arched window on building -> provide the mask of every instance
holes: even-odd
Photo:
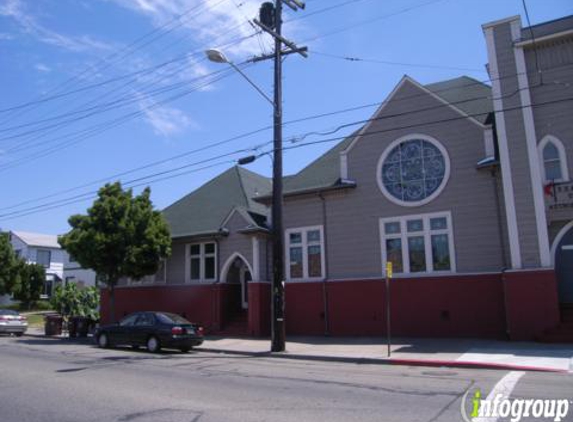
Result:
[[[539,154],[544,182],[559,182],[568,181],[569,179],[565,150],[562,143],[556,138],[552,136],[545,136],[539,144]]]

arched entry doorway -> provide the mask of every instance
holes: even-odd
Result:
[[[553,248],[555,263],[555,267],[558,283],[559,302],[563,304],[573,304],[573,220],[563,228],[555,240]]]
[[[237,299],[240,303],[240,307],[244,310],[248,309],[248,295],[249,283],[252,279],[252,271],[250,266],[244,257],[237,253],[228,259],[223,269],[223,280],[227,283],[236,285],[240,285],[240,297]]]

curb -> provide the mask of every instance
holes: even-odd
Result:
[[[568,370],[533,366],[464,361],[442,360],[407,359],[399,358],[374,358],[312,355],[299,354],[286,352],[280,354],[269,352],[253,352],[199,347],[194,349],[194,351],[223,354],[228,354],[252,357],[263,357],[285,359],[318,361],[348,363],[386,365],[397,366],[438,367],[472,369],[503,370],[559,373],[569,373]]]

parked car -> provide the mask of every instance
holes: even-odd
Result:
[[[0,333],[11,334],[18,336],[22,336],[26,331],[28,327],[27,317],[21,315],[17,312],[12,310],[4,309],[0,309]]]
[[[178,315],[165,312],[136,312],[125,317],[118,323],[102,326],[96,331],[95,336],[98,345],[103,348],[117,346],[146,347],[149,352],[159,352],[161,348],[178,349],[185,353],[194,347],[203,344],[203,328],[197,324],[192,323]]]

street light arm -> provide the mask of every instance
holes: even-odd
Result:
[[[231,66],[254,88],[274,107],[275,104],[273,100],[263,91],[237,66],[233,63],[233,62],[229,61],[227,63]]]

